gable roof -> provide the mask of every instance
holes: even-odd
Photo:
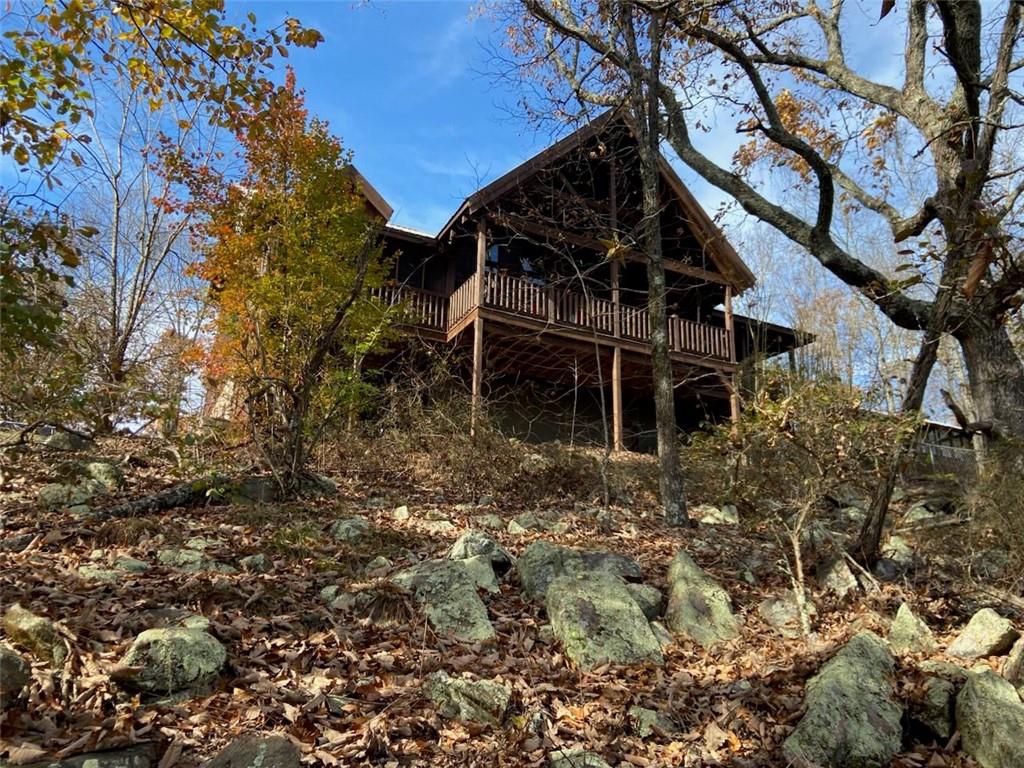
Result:
[[[588,140],[620,120],[632,133],[632,129],[620,109],[611,109],[467,197],[436,236],[439,241],[463,216],[475,214],[542,170],[584,144]],[[757,280],[753,273],[728,241],[722,232],[688,189],[669,162],[659,152],[659,164],[662,175],[695,229],[694,233],[707,248],[709,254],[722,273],[741,292],[753,286]]]

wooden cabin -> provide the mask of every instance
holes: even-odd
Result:
[[[567,387],[595,392],[612,416],[611,438],[616,449],[648,447],[638,437],[652,430],[631,427],[630,420],[653,424],[647,265],[640,248],[641,204],[636,142],[625,121],[615,113],[607,113],[468,197],[435,236],[388,224],[383,231],[387,248],[394,257],[394,277],[381,292],[381,299],[406,302],[409,309],[408,331],[430,342],[464,347],[470,359],[474,414],[479,410],[488,378],[503,378],[514,389],[540,385],[565,392]],[[734,315],[733,299],[754,284],[756,278],[667,162],[661,158],[662,231],[669,303],[668,335],[676,382],[678,419],[682,428],[737,415],[735,383],[738,369],[747,357],[791,352],[799,343],[794,330]],[[367,198],[386,220],[392,211],[367,182]]]

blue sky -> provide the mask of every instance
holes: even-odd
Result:
[[[474,14],[471,3],[408,1],[359,4],[344,2],[234,2],[233,9],[254,11],[264,26],[289,13],[321,31],[326,41],[312,51],[296,51],[289,56],[312,113],[329,121],[332,129],[355,153],[356,166],[395,208],[393,222],[435,233],[467,194],[545,147],[551,140],[550,133],[540,133],[515,114],[517,94],[497,84],[486,47],[494,32],[493,20]]]

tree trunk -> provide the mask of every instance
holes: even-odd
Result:
[[[976,412],[974,416],[977,422],[991,424],[993,435],[1024,440],[1024,364],[1014,348],[1006,327],[989,312],[977,312],[954,331],[964,355],[971,394]]]

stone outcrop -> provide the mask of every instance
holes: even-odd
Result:
[[[37,615],[17,604],[12,604],[3,616],[3,627],[9,639],[25,647],[35,656],[56,668],[62,666],[67,654],[67,648],[56,627],[49,619]]]
[[[0,644],[0,709],[5,709],[18,697],[31,678],[31,668],[22,656],[4,644]]]
[[[832,768],[876,768],[887,765],[900,748],[902,735],[901,720],[903,712],[894,688],[895,660],[885,643],[871,632],[865,631],[854,636],[807,684],[805,699],[806,713],[783,745],[786,758],[797,764],[828,766]]]
[[[642,572],[638,563],[631,558],[617,553],[598,551],[582,552],[541,540],[533,543],[523,551],[516,565],[524,592],[531,598],[543,600],[552,581],[559,576],[590,572],[615,575],[626,581],[639,581],[642,577]]]
[[[274,734],[246,734],[235,739],[209,761],[205,764],[204,768],[299,768],[301,764],[301,754],[298,748],[286,737]]]
[[[501,544],[488,534],[474,530],[468,530],[459,537],[453,545],[448,556],[451,560],[465,560],[476,557],[484,556],[488,558],[495,574],[500,577],[513,567],[515,559]]]
[[[441,671],[431,675],[424,681],[423,692],[436,706],[440,714],[446,718],[466,722],[497,726],[501,724],[511,699],[511,689],[507,686],[497,682],[485,680],[475,681],[460,677],[452,677]]]
[[[1011,684],[991,671],[969,674],[967,680],[956,701],[956,719],[963,750],[980,763],[983,768],[1020,768],[1024,762],[1024,704]]]
[[[176,627],[170,628],[148,629],[137,636],[121,661],[122,667],[139,667],[138,671],[124,678],[125,684],[134,689],[153,694],[169,694],[201,688],[215,679],[226,661],[226,651],[219,641],[203,630]]]
[[[899,608],[888,634],[888,641],[892,650],[898,653],[930,653],[936,650],[938,646],[931,630],[925,622],[915,614],[907,604],[903,603]]]
[[[665,621],[671,631],[689,637],[705,648],[736,638],[740,632],[741,624],[733,613],[729,594],[699,567],[686,552],[679,551],[670,565],[667,578],[669,592]]]
[[[606,662],[628,664],[648,661],[663,663],[660,644],[651,629],[649,622],[621,579],[613,574],[585,571],[574,575],[561,575],[551,582],[547,595],[547,610],[554,634],[561,643],[568,657],[580,667],[586,669]]]
[[[463,642],[472,643],[490,640],[494,637],[494,630],[488,617],[486,607],[477,593],[475,580],[461,563],[449,560],[434,560],[421,563],[400,572],[391,578],[395,583],[411,592],[416,600],[422,607],[431,625],[438,634],[447,635]]]
[[[1008,651],[1020,634],[1014,627],[1011,621],[1001,616],[991,608],[985,608],[976,612],[947,650],[948,655],[970,659],[1003,654]]]

